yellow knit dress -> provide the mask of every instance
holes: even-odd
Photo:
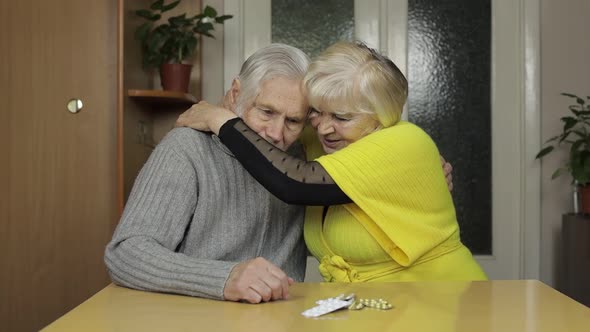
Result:
[[[436,146],[429,136],[417,126],[407,122],[401,122],[393,126],[371,134],[337,152],[317,159],[338,185],[351,199],[354,203],[329,207],[324,219],[322,207],[307,207],[304,231],[306,243],[311,253],[320,261],[320,271],[326,281],[341,282],[441,280],[485,280],[486,276],[467,248],[460,241],[459,230],[452,198],[447,187]]]

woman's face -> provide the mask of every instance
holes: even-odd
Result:
[[[326,153],[332,153],[339,150],[360,139],[372,132],[379,127],[379,123],[371,114],[357,113],[344,113],[328,108],[323,108],[325,111],[311,110],[309,117],[310,123],[316,131],[323,148]]]

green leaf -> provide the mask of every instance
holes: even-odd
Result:
[[[144,41],[147,37],[153,25],[154,24],[150,22],[146,22],[137,28],[135,32],[135,37],[137,40]]]
[[[201,31],[202,30],[198,27],[194,27],[193,30],[194,33],[202,35],[206,33],[207,32]]]
[[[561,121],[564,122],[564,128],[563,130],[564,132],[570,129],[575,126],[578,122],[579,121],[575,118],[571,117],[563,117],[562,116]]]
[[[572,168],[571,171],[572,177],[579,182],[583,182],[584,176],[583,169],[579,167],[575,167],[577,168]]]
[[[536,155],[535,159],[539,159],[543,157],[555,149],[554,148],[553,146],[549,146],[544,148]]]
[[[558,169],[552,174],[551,179],[553,180],[558,177],[564,173],[564,171],[567,171],[563,168],[560,168]]]
[[[584,110],[584,107],[582,107],[579,105],[571,105],[567,107],[569,108],[569,110],[576,116],[580,116],[580,112],[581,114]]]
[[[168,20],[169,23],[173,26],[179,27],[188,24],[186,23],[190,23],[190,20],[186,19],[186,14],[176,16],[172,17],[171,16]]]
[[[578,130],[573,130],[572,132],[579,136],[579,137],[583,139],[587,139],[588,138],[586,133],[582,132]]]
[[[567,93],[560,93],[563,95],[569,97],[574,98],[576,99],[576,103],[581,104],[579,105],[583,105],[585,104],[585,100],[581,98],[576,95]]]
[[[580,98],[579,97],[573,94],[567,93],[561,93],[561,95],[570,97],[578,99],[576,98]]]
[[[584,142],[583,140],[578,140],[573,143],[570,149],[570,154],[574,154]]]
[[[584,111],[581,109],[579,105],[571,105],[567,107],[569,108],[569,110],[577,117],[579,116],[580,112]]]
[[[136,15],[149,20],[151,21],[155,21],[159,19],[160,19],[161,15],[150,12],[152,11],[146,10],[138,10],[134,12]]]
[[[215,18],[217,15],[217,11],[213,8],[209,6],[206,6],[203,12],[204,15],[208,17]]]
[[[580,150],[577,156],[575,164],[572,161],[570,169],[571,168],[573,178],[579,182],[580,184],[584,184],[590,182],[590,151]]]
[[[218,13],[212,6],[206,6],[202,13],[192,16],[185,14],[170,17],[164,22],[156,22],[156,24],[143,24],[136,29],[135,34],[136,38],[140,39],[144,65],[154,66],[158,66],[162,63],[174,61],[179,62],[185,59],[196,49],[198,38],[197,34],[215,38],[210,32],[214,32],[214,23],[220,23],[233,17],[232,15],[224,15],[217,17]],[[145,9],[137,11],[137,15],[150,21],[161,20],[161,12],[169,11],[178,6],[181,0],[151,0],[150,10]]]
[[[557,141],[558,145],[569,145],[569,155],[565,167],[561,167],[552,174],[553,179],[561,175],[565,172],[569,172],[573,179],[580,183],[590,183],[590,103],[574,94],[562,92],[561,95],[575,99],[575,104],[567,106],[573,115],[560,118],[563,125],[562,133],[547,140],[547,143]],[[537,154],[536,159],[540,159],[553,151],[556,145],[551,145],[543,149]],[[584,97],[590,100],[590,95]]]
[[[584,174],[587,176],[585,177],[590,177],[590,156],[586,155],[586,156],[583,160],[583,166]]]
[[[141,10],[136,10],[135,13],[138,16],[149,19],[150,18],[153,16],[152,12],[148,10],[143,9]]]
[[[198,23],[196,26],[193,31],[197,33],[206,34],[208,31],[213,30],[214,30],[214,27],[212,23],[206,23],[198,22]]]
[[[185,48],[186,50],[185,52],[187,57],[191,56],[195,49],[197,45],[197,38],[193,37],[190,37],[186,42]]]
[[[561,138],[560,138],[558,143],[560,143],[564,141],[571,133],[572,132],[567,131],[569,132],[564,132],[561,136]]]
[[[156,0],[155,2],[151,4],[150,8],[153,10],[161,10],[164,2],[164,0]]]
[[[548,139],[545,143],[550,143],[548,142],[554,141],[559,138],[560,138],[561,135],[557,135],[557,136],[552,137]]]
[[[223,15],[215,18],[216,23],[218,23],[223,24],[224,22],[225,21],[232,18],[234,16],[232,15]]]
[[[147,47],[149,51],[153,53],[157,53],[158,50],[164,39],[164,35],[160,33],[156,32],[151,35],[152,38],[149,39],[147,43]]]
[[[162,12],[166,12],[175,8],[180,2],[180,0],[178,0],[162,7]]]
[[[170,33],[172,29],[172,27],[168,24],[161,24],[155,28],[154,31],[156,33],[162,34],[168,36]]]

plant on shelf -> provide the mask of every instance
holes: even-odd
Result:
[[[210,6],[206,6],[202,13],[191,16],[186,13],[170,17],[166,20],[161,20],[163,14],[175,8],[181,0],[166,3],[162,0],[157,0],[151,4],[149,9],[143,9],[135,11],[136,15],[148,21],[138,27],[135,32],[135,37],[140,41],[143,57],[143,68],[159,68],[161,77],[162,85],[165,90],[187,92],[190,79],[190,73],[192,65],[182,63],[195,52],[198,42],[198,34],[213,38],[215,37],[210,32],[214,30],[214,24],[221,24],[228,19],[232,18],[232,15],[218,15],[216,10]],[[178,74],[184,75],[177,78]]]
[[[542,149],[536,156],[537,159],[542,158],[553,151],[557,147],[561,145],[565,145],[569,146],[569,155],[564,165],[556,170],[552,176],[552,180],[563,174],[568,173],[571,175],[573,184],[577,185],[579,189],[582,211],[585,213],[590,213],[590,103],[588,103],[590,96],[585,99],[576,95],[568,93],[561,93],[561,95],[574,99],[576,103],[569,105],[569,109],[572,115],[561,117],[563,127],[560,134],[546,141],[547,146]]]

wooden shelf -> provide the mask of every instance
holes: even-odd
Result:
[[[129,97],[139,100],[151,103],[158,104],[175,104],[190,105],[194,104],[198,102],[197,98],[190,94],[181,92],[160,90],[151,90],[129,89],[127,93]]]

